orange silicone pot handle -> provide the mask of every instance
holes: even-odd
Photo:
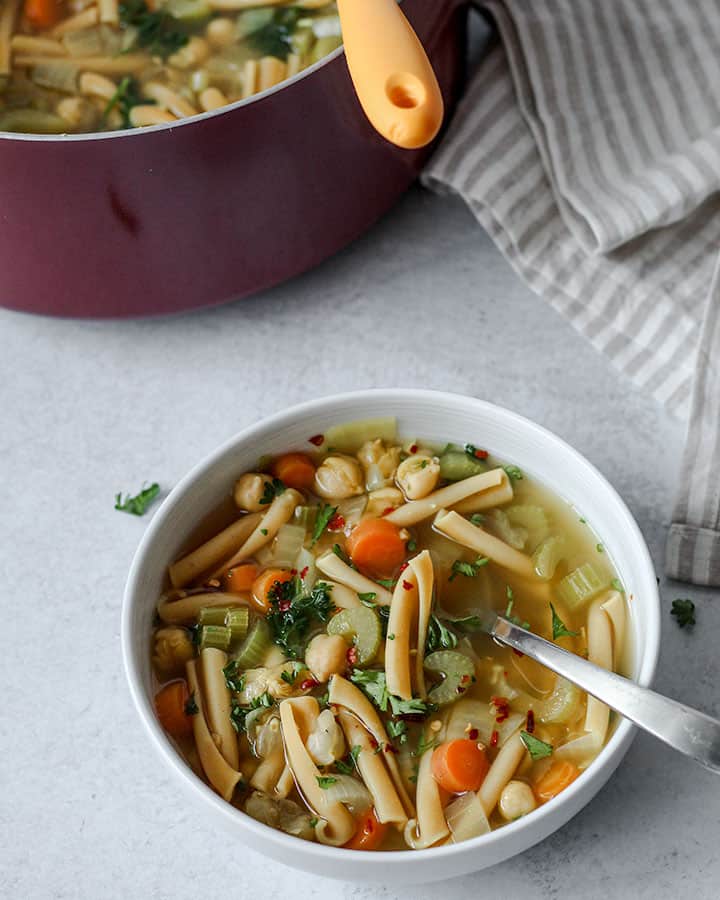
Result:
[[[444,107],[440,88],[423,46],[395,0],[338,0],[347,63],[358,98],[368,118],[377,131],[389,141],[405,149],[413,149],[425,146],[437,135],[443,121]]]

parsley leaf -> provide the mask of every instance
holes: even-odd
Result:
[[[478,448],[472,444],[468,443],[464,445],[464,453],[474,460],[483,460],[487,459],[489,455],[488,451]]]
[[[275,497],[283,493],[286,489],[285,485],[280,479],[273,477],[271,481],[265,482],[263,494],[259,502],[262,505],[267,505],[271,504]]]
[[[333,545],[332,552],[341,559],[344,563],[352,568],[356,568],[355,567],[350,559],[338,543]]]
[[[292,50],[291,38],[299,19],[303,16],[304,10],[290,7],[290,8],[278,10],[274,15],[271,21],[247,37],[248,43],[263,56],[272,56],[285,61]]]
[[[320,788],[326,790],[331,786],[337,783],[338,779],[334,777],[330,776],[316,776],[316,779]]]
[[[514,465],[508,465],[503,467],[510,480],[513,481],[523,480],[524,476],[522,470],[518,467]]]
[[[445,623],[433,614],[429,619],[426,643],[426,653],[430,653],[440,649],[453,650],[457,645],[457,637],[446,627]]]
[[[355,745],[351,748],[350,752],[344,759],[336,761],[335,765],[339,772],[343,774],[352,774],[355,768],[357,759],[363,748],[359,745]]]
[[[126,494],[124,500],[121,493],[116,494],[115,501],[115,509],[126,512],[133,515],[140,516],[144,515],[152,501],[157,497],[160,491],[159,484],[155,483],[147,487],[143,487],[139,493],[134,497]]]
[[[438,741],[433,738],[427,740],[423,733],[419,739],[417,747],[412,755],[419,758],[427,751],[434,748],[438,745]]]
[[[334,507],[329,504],[322,503],[318,511],[312,534],[311,546],[314,546],[320,538],[327,527],[330,521],[337,511],[337,507]]]
[[[131,27],[137,30],[137,45],[142,48],[146,48],[152,55],[164,58],[171,55],[188,43],[190,37],[177,27],[181,24],[174,16],[162,10],[156,11],[151,11],[144,0],[123,0],[119,6],[119,17],[122,28],[126,29]]]
[[[289,581],[275,584],[270,591],[271,609],[266,618],[275,643],[283,649],[290,658],[298,658],[302,653],[307,635],[315,624],[327,622],[335,608],[330,597],[331,586],[323,582],[318,582],[309,593],[304,593],[301,579],[296,576]]]
[[[424,716],[438,708],[433,704],[417,699],[404,700],[389,693],[387,689],[385,672],[376,670],[364,670],[354,669],[350,677],[351,681],[359,686],[380,711],[387,712],[389,706],[394,716]]]
[[[375,600],[377,596],[376,592],[366,592],[364,593],[358,593],[358,596],[361,602],[366,605],[373,606]]]
[[[560,637],[567,636],[576,637],[579,632],[569,630],[557,614],[555,609],[552,603],[549,603],[552,617],[552,631],[553,641]]]
[[[386,724],[388,735],[392,738],[397,739],[400,744],[406,743],[408,738],[407,727],[407,723],[402,720],[398,720],[390,719]]]
[[[470,516],[470,521],[473,525],[478,526],[484,522],[486,517],[481,513],[475,513]]]
[[[489,563],[489,558],[477,556],[475,562],[468,562],[460,560],[455,560],[452,565],[452,573],[449,578],[449,581],[453,581],[458,575],[462,575],[466,577],[475,577],[479,574],[480,569]]]
[[[133,107],[138,105],[155,104],[155,100],[142,98],[139,84],[131,76],[126,76],[120,82],[117,88],[107,104],[103,113],[103,121],[106,121],[111,111],[117,107],[122,117],[123,127],[127,129],[131,127],[130,112]]]
[[[521,739],[534,762],[552,755],[553,751],[553,746],[543,741],[524,730],[520,732]]]
[[[199,713],[199,708],[194,698],[194,694],[191,694],[188,699],[185,705],[184,710],[185,714],[189,716],[195,715]]]
[[[319,822],[319,818],[315,816],[316,817],[312,817],[309,821],[310,827],[315,828]]]
[[[239,672],[238,663],[234,660],[232,660],[224,667],[223,672],[228,689],[232,692],[239,693],[243,691],[245,679],[244,675]]]
[[[483,626],[481,619],[477,616],[471,615],[447,621],[454,627],[464,633],[471,634],[478,630],[482,630]]]
[[[695,612],[695,605],[693,601],[689,599],[675,599],[672,604],[671,615],[675,617],[678,627],[682,628],[696,625]]]
[[[618,578],[612,578],[611,585],[613,589],[621,593],[624,593],[624,588],[621,582]]]

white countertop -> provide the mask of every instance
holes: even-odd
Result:
[[[0,896],[20,900],[39,898],[327,898],[542,898],[717,898],[720,893],[720,781],[645,736],[639,736],[617,774],[595,800],[562,830],[526,854],[483,873],[444,884],[396,891],[314,878],[269,862],[209,829],[175,792],[132,709],[120,662],[119,621],[123,584],[132,555],[148,521],[113,511],[113,495],[156,479],[167,490],[199,459],[236,431],[267,413],[313,396],[372,386],[423,386],[471,394],[513,408],[557,432],[589,457],[625,496],[648,541],[659,571],[685,429],[630,386],[553,312],[524,287],[459,202],[417,190],[365,238],[315,271],[253,299],[211,311],[156,321],[95,323],[37,318],[0,311],[0,571],[4,601],[0,743],[2,794],[0,810]],[[663,647],[656,687],[718,715],[720,607],[704,592],[663,583]],[[698,605],[698,624],[693,634],[681,633],[668,611],[676,596],[693,596]]]

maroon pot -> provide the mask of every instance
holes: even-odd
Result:
[[[239,298],[282,281],[319,263],[354,239],[388,209],[416,177],[432,148],[409,152],[390,145],[371,128],[355,96],[341,49],[309,71],[260,96],[177,125],[92,136],[55,137],[0,134],[0,304],[15,309],[62,316],[120,317],[171,313]],[[450,112],[463,82],[466,10],[461,0],[405,0],[404,9],[426,48]]]

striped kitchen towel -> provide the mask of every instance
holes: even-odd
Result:
[[[720,586],[720,286],[713,275],[720,248],[720,0],[486,0],[479,4],[493,19],[499,38],[485,57],[440,148],[423,176],[428,187],[461,195],[520,275],[632,380],[678,415],[689,416],[688,443],[667,551],[667,575],[699,584]]]

